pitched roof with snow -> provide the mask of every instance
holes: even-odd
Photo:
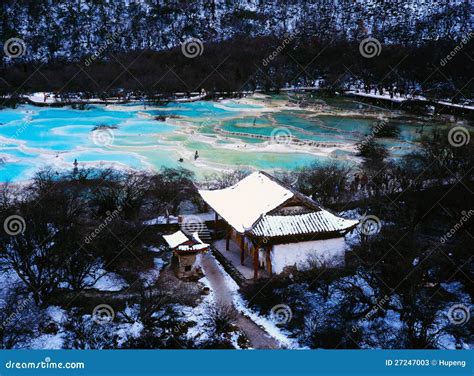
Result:
[[[192,252],[201,251],[206,249],[210,246],[207,244],[203,244],[205,243],[200,244],[196,244],[195,242],[190,241],[189,244],[185,243],[181,245],[176,248],[179,251],[188,251]]]
[[[198,251],[203,250],[209,247],[209,244],[204,243],[199,237],[198,233],[192,233],[192,239],[188,238],[182,231],[178,231],[170,235],[163,235],[163,237],[170,247],[179,251]]]
[[[358,224],[358,220],[349,220],[336,216],[325,210],[321,210],[317,212],[293,215],[265,215],[258,221],[250,231],[251,234],[261,237],[272,237],[294,235],[303,235],[317,233],[323,233],[344,231]]]
[[[247,232],[255,236],[264,237],[272,237],[320,233],[341,232],[349,229],[357,225],[358,221],[341,218],[318,206],[316,202],[286,186],[274,178],[263,172],[254,172],[233,186],[218,190],[200,190],[199,192],[206,203],[237,231],[241,233]],[[273,211],[294,198],[309,208],[309,212],[284,215],[277,214]]]
[[[185,242],[189,241],[189,239],[182,231],[178,231],[170,235],[163,235],[163,237],[168,244],[170,248],[175,248],[181,244],[185,243]]]
[[[264,173],[260,172],[255,172],[230,187],[218,190],[199,190],[200,194],[206,203],[237,231],[242,233],[251,227],[260,217],[293,197],[293,192],[279,184]]]

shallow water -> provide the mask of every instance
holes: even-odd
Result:
[[[298,139],[319,142],[336,142],[344,146],[352,145],[370,132],[371,125],[375,121],[373,117],[338,115],[337,111],[379,111],[382,116],[388,112],[345,99],[335,99],[326,101],[337,113],[330,115],[319,115],[311,111],[280,107],[276,109],[267,103],[286,103],[276,97],[269,102],[255,99],[251,103],[228,100],[220,102],[171,103],[163,106],[133,105],[114,106],[88,105],[83,111],[68,107],[58,108],[47,108],[22,105],[15,109],[0,110],[0,182],[29,179],[37,169],[48,166],[69,169],[76,158],[82,166],[111,166],[153,170],[163,166],[174,167],[181,166],[202,174],[225,168],[246,167],[262,169],[291,169],[314,163],[323,164],[349,157],[354,154],[346,150],[327,152],[314,148],[299,149],[273,144],[270,138],[276,128],[282,128]],[[417,130],[422,123],[417,124],[399,121],[401,132],[398,140],[382,140],[386,145],[394,148],[393,156],[402,154],[413,147],[413,143],[419,136]],[[155,120],[157,115],[166,116],[166,121]],[[199,154],[198,160],[193,160],[196,149]]]

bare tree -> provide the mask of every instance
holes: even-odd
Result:
[[[223,172],[219,174],[213,174],[205,177],[205,179],[200,184],[203,188],[210,189],[221,189],[229,187],[235,184],[250,174],[250,171],[245,169],[238,169],[236,170]]]
[[[235,328],[234,323],[236,318],[236,314],[235,309],[231,306],[225,305],[221,303],[217,303],[217,305],[208,306],[206,310],[206,325],[211,331],[213,335],[218,336],[224,335],[230,332]]]
[[[0,252],[0,256],[7,267],[15,271],[18,276],[33,294],[36,303],[43,303],[52,293],[56,291],[62,278],[62,268],[63,264],[62,260],[61,247],[58,237],[59,231],[52,224],[48,222],[38,210],[29,210],[23,216],[27,218],[25,221],[26,227],[25,232],[10,236],[4,236],[0,238],[1,243]]]
[[[89,350],[112,349],[117,347],[117,335],[113,332],[116,328],[113,323],[99,323],[95,321],[91,315],[82,315],[76,311],[71,311],[68,320],[65,325],[66,333],[64,347],[70,349],[85,349]]]
[[[197,193],[197,189],[193,183],[194,177],[193,172],[180,168],[181,169],[162,168],[159,173],[151,177],[149,193],[149,198],[152,199],[155,209],[159,213],[165,213],[167,209],[172,214],[177,214],[179,206],[183,201],[187,200],[192,201],[196,199]]]
[[[3,300],[0,300],[0,349],[11,349],[25,344],[34,335],[40,314],[39,310],[31,296],[23,292],[17,287],[13,287],[6,295]]]
[[[299,175],[295,185],[297,190],[315,199],[324,206],[329,206],[344,197],[344,194],[348,185],[348,178],[350,170],[348,167],[342,166],[336,164],[332,164],[327,166],[322,166],[314,165],[310,167],[304,168],[299,171]]]

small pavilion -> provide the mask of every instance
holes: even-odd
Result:
[[[199,260],[200,253],[206,252],[209,248],[209,244],[204,243],[199,237],[197,232],[193,233],[190,238],[180,230],[170,235],[163,235],[164,239],[173,252],[177,259],[178,266],[176,272],[176,273],[179,278],[189,278],[198,275],[200,269]]]

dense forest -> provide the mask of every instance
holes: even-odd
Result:
[[[43,0],[23,2],[2,1],[0,33],[3,42],[19,37],[19,54],[4,54],[1,72],[0,89],[5,93],[45,90],[60,92],[84,91],[96,94],[125,89],[148,93],[189,92],[205,89],[209,92],[263,89],[275,89],[290,85],[313,85],[322,76],[326,84],[331,90],[343,89],[355,82],[372,85],[393,86],[406,91],[422,91],[434,97],[470,98],[472,93],[469,68],[472,63],[471,28],[472,4],[468,1],[448,1],[414,0],[401,2],[305,1],[290,1],[283,5],[275,1],[120,1],[90,0],[62,1]],[[381,45],[375,58],[362,57],[359,50],[361,40],[368,37],[375,38]],[[196,42],[197,54],[190,59],[181,48],[192,37]],[[456,51],[455,57],[446,64],[441,62],[451,51]]]
[[[140,1],[74,0],[45,0],[20,2],[3,0],[1,34],[6,38],[21,37],[28,46],[28,59],[49,60],[56,58],[74,58],[94,53],[110,36],[114,36],[110,50],[126,52],[133,50],[161,50],[177,46],[187,38],[192,37],[205,41],[221,41],[243,34],[250,37],[267,36],[281,36],[285,33],[293,33],[325,39],[359,40],[368,33],[383,43],[400,44],[418,44],[426,40],[457,39],[471,30],[471,5],[469,1],[450,1],[418,0],[382,2],[373,0],[364,2],[347,0],[329,1],[310,1],[294,0],[286,2],[270,1],[227,1],[219,0],[197,1],[176,1],[144,0]]]

